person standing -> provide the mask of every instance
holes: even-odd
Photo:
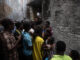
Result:
[[[33,60],[42,60],[42,53],[41,49],[42,45],[44,42],[43,38],[42,37],[42,29],[39,27],[38,26],[35,30],[35,34],[34,32],[35,36],[33,44]]]
[[[69,56],[64,54],[64,53],[66,49],[66,44],[62,41],[58,41],[56,44],[56,48],[55,46],[56,51],[56,55],[55,55],[50,59],[53,60],[71,60],[73,59]]]
[[[80,55],[78,51],[76,50],[71,50],[70,54],[69,54],[72,59],[73,60],[80,60]]]
[[[0,50],[0,54],[2,54],[4,56],[0,58],[3,60],[20,60],[18,58],[17,45],[18,44],[20,40],[20,36],[19,35],[17,42],[12,32],[12,31],[14,27],[14,23],[10,20],[12,19],[4,19],[2,20],[2,24],[4,27],[4,31],[0,33],[0,48],[1,46]]]
[[[23,54],[24,56],[23,55],[24,59],[22,60],[33,60],[32,55],[32,38],[29,32],[30,26],[29,22],[25,22],[23,25],[23,27],[25,30],[26,31],[22,32],[23,46]]]

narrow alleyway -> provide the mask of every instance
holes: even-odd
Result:
[[[76,53],[79,58],[80,48],[80,1],[78,0],[0,0],[0,57],[1,55],[0,59],[5,60],[5,59],[10,60],[43,60],[53,60],[53,54],[55,57],[56,52],[57,53],[55,48],[58,41],[62,41],[60,42],[63,43],[64,47],[65,48],[63,48],[66,55],[70,55],[70,51],[75,52],[74,54],[73,52],[73,57],[71,56],[69,56],[73,59],[73,58]],[[76,58],[74,59],[75,60]]]

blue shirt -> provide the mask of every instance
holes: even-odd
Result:
[[[0,31],[1,33],[4,29],[4,27],[2,26],[0,26]]]
[[[32,46],[32,38],[30,34],[26,32],[22,32],[23,40],[23,51],[24,55],[28,56],[32,55],[32,49],[31,51],[28,47]]]

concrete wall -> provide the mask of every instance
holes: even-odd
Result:
[[[65,42],[67,45],[66,53],[69,53],[70,50],[74,49],[79,51],[80,53],[80,1],[78,0],[50,0],[50,7],[49,8],[51,13],[51,17],[48,17],[49,22],[50,21],[53,28],[53,32],[55,33],[53,33],[56,40],[56,41],[60,40],[65,41]]]
[[[3,5],[3,0],[0,0],[0,19],[4,17],[4,13],[2,12],[4,12]]]
[[[1,7],[5,10],[3,10],[3,15],[6,15],[2,17],[8,17],[14,20],[18,20],[18,21],[23,20],[26,17],[26,9],[27,9],[27,0],[4,0],[4,2],[2,3],[4,5]],[[3,1],[3,0],[0,0],[0,2]],[[1,13],[0,15],[2,15]],[[1,3],[0,3],[1,4]],[[2,10],[2,9],[1,10]]]

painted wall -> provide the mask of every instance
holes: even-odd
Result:
[[[27,3],[27,0],[5,0],[4,3],[3,7],[4,5],[4,12],[3,12],[6,18],[7,17],[8,17],[12,19],[13,20],[17,20],[18,21],[23,20],[26,16]],[[2,0],[2,1],[3,1],[4,0]],[[0,4],[1,4],[2,3],[0,3]],[[1,0],[0,1],[1,2]]]

